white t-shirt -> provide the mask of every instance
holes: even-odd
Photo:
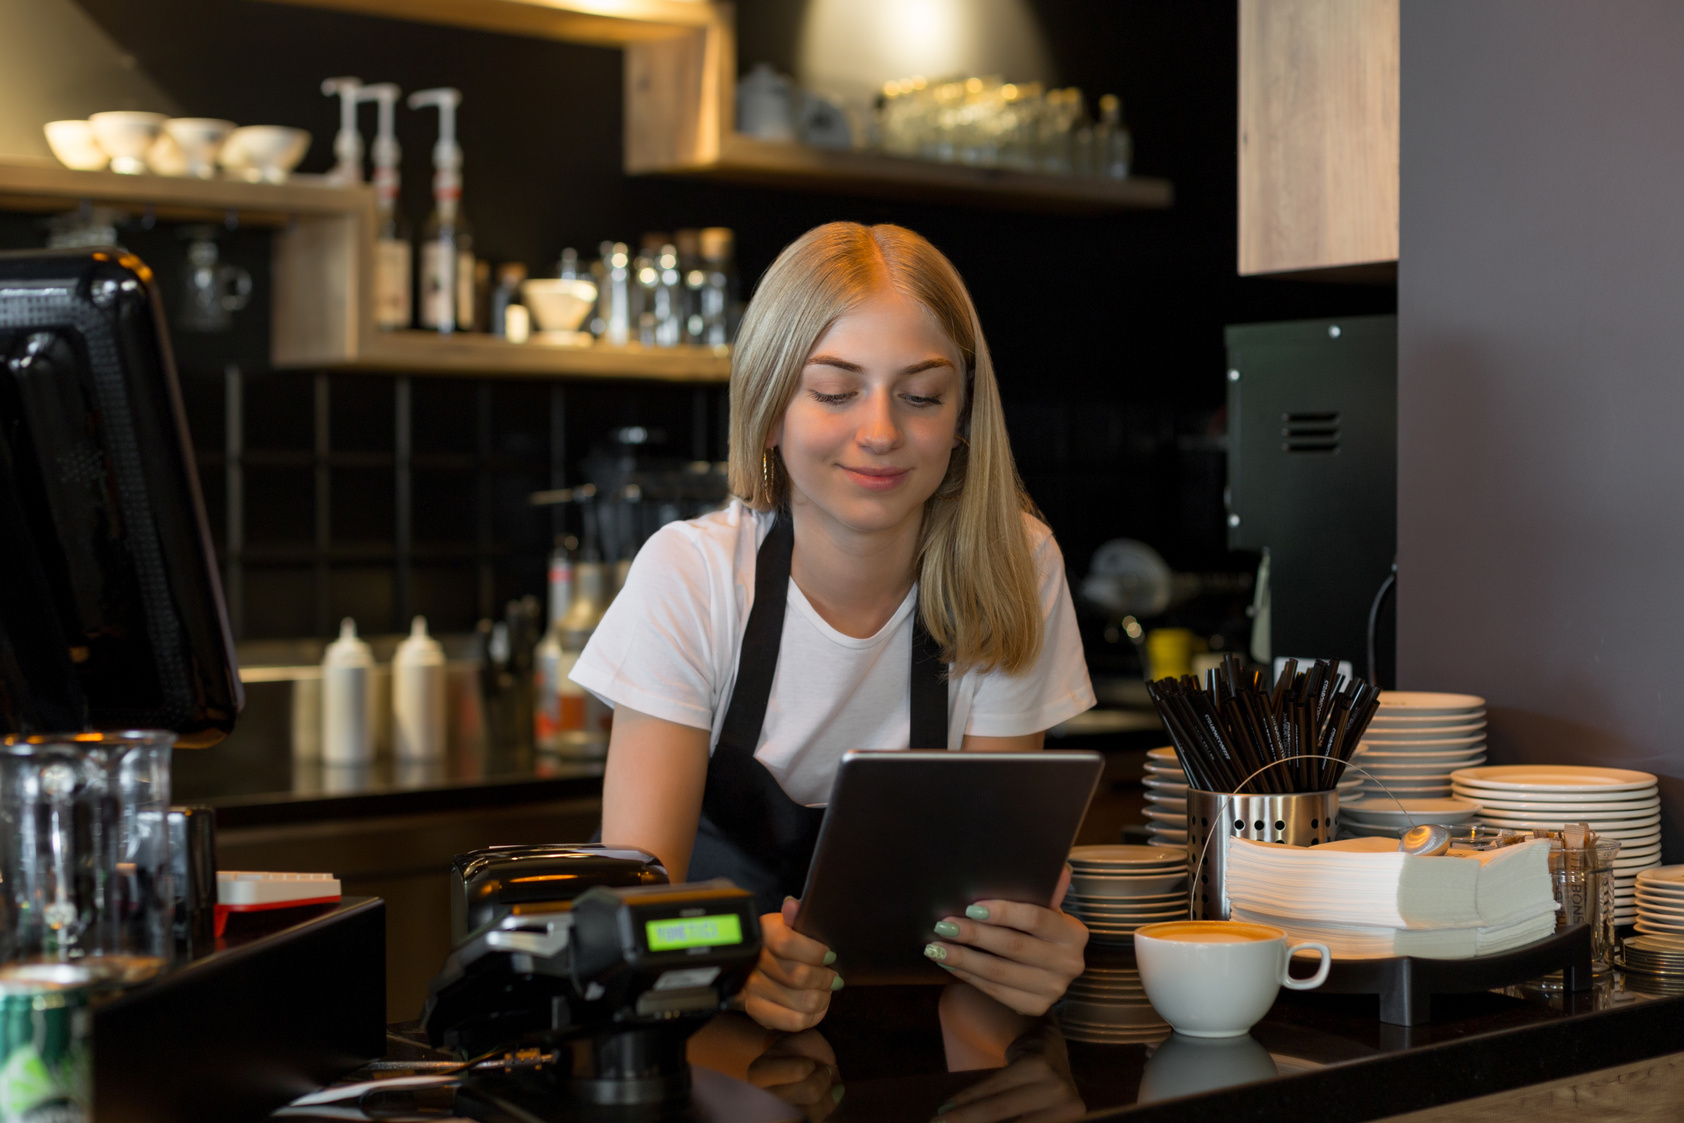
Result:
[[[611,705],[624,705],[667,721],[711,731],[710,745],[717,742],[735,683],[743,635],[753,600],[757,551],[774,519],[735,500],[726,510],[663,526],[641,548],[621,589],[569,677]],[[813,807],[827,802],[837,764],[848,749],[907,749],[910,738],[909,672],[916,585],[879,633],[865,639],[846,636],[825,622],[791,578],[778,662],[756,755],[794,801]],[[1019,674],[968,673],[949,684],[948,749],[959,749],[965,735],[1010,736],[1039,733],[1095,705],[1059,548],[1045,525],[1025,514],[1037,570],[1044,623],[1044,645],[1036,664]]]

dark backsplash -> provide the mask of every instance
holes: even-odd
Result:
[[[239,0],[79,0],[85,9],[187,113],[307,126],[316,138],[302,170],[319,173],[329,166],[337,105],[317,92],[321,77],[347,73],[413,88],[450,83],[464,90],[465,201],[480,256],[548,271],[566,244],[588,255],[599,240],[702,224],[734,227],[746,291],[783,245],[808,227],[834,219],[899,222],[923,233],[950,255],[971,286],[995,357],[1020,470],[1079,577],[1099,543],[1121,535],[1151,542],[1178,570],[1247,570],[1255,560],[1224,549],[1223,325],[1394,309],[1395,289],[1235,277],[1235,6],[1166,5],[1150,0],[1039,3],[1064,83],[1121,94],[1136,139],[1138,171],[1174,180],[1174,208],[1081,219],[626,176],[620,172],[620,57],[614,51]],[[244,400],[244,590],[235,609],[245,639],[325,634],[345,614],[371,632],[395,629],[407,612],[425,612],[438,630],[462,630],[512,596],[541,591],[552,516],[526,505],[529,491],[580,480],[581,463],[610,428],[634,423],[666,431],[673,456],[723,459],[725,390],[640,382],[600,384],[420,377],[411,380],[414,548],[404,581],[395,560],[397,378],[269,369],[267,327],[268,236],[241,229],[226,235],[223,257],[250,270],[257,288],[231,334],[175,336],[177,355],[218,547],[227,547],[224,450],[228,367],[237,367]],[[788,68],[794,23],[773,0],[738,3],[743,66],[764,58]],[[400,111],[405,207],[417,226],[428,208],[430,121]],[[179,283],[183,245],[173,229],[125,230],[125,242],[158,270],[169,303]],[[37,219],[0,215],[0,245],[41,245]]]

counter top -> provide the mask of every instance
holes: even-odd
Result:
[[[967,987],[863,987],[842,989],[819,1028],[793,1037],[766,1032],[741,1015],[720,1015],[691,1040],[691,1061],[765,1086],[806,1105],[809,1119],[927,1122],[942,1115],[956,1123],[1008,1118],[1124,1118],[1146,1122],[1227,1119],[1360,1123],[1684,1051],[1684,984],[1668,995],[1665,984],[1615,974],[1588,993],[1563,996],[1525,988],[1436,1000],[1441,1018],[1431,1025],[1406,1028],[1381,1024],[1375,998],[1284,992],[1268,1016],[1247,1037],[1211,1042],[1168,1036],[1147,1044],[1097,1045],[1066,1039],[1055,1018],[1020,1020]],[[951,1059],[964,1052],[995,1055],[990,1068],[950,1072]],[[427,1053],[398,1043],[390,1056],[412,1059]],[[397,1037],[417,1038],[412,1024],[392,1027]],[[1113,966],[1129,953],[1099,951]],[[349,1075],[346,1080],[398,1074],[390,1071]],[[940,1110],[957,1097],[966,1108]],[[831,1069],[801,1059],[822,1059]]]
[[[365,767],[337,767],[296,760],[287,753],[268,751],[241,752],[233,745],[172,754],[172,802],[215,807],[219,829],[383,815],[397,815],[574,798],[601,794],[601,760],[569,758],[496,747],[454,750],[441,761],[417,764],[382,760]]]

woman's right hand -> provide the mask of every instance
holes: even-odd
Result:
[[[835,957],[826,946],[792,929],[798,904],[794,898],[786,898],[781,913],[764,914],[760,919],[763,944],[758,965],[748,978],[742,993],[744,1011],[762,1026],[794,1034],[812,1028],[824,1018],[832,992],[841,989],[844,981],[829,965]]]

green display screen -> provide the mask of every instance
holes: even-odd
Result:
[[[740,918],[733,914],[718,915],[646,921],[646,930],[649,949],[653,952],[741,944],[743,939]]]

